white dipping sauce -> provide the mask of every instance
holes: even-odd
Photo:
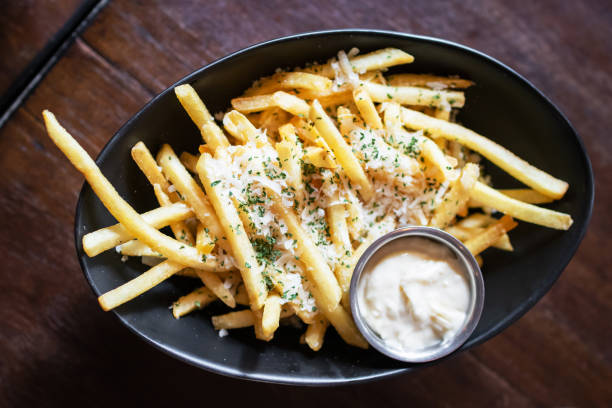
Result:
[[[369,260],[363,272],[359,283],[358,292],[361,314],[366,323],[392,348],[414,351],[438,344],[453,336],[463,325],[469,305],[470,291],[465,275],[465,268],[452,251],[443,244],[426,238],[414,237],[406,237],[397,239],[385,245]]]

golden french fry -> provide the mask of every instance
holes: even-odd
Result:
[[[198,158],[198,157],[190,153],[186,152],[182,152],[179,158],[184,167],[192,173],[195,174],[196,172],[196,166]]]
[[[260,80],[252,87],[245,91],[244,96],[250,96],[266,94],[270,94],[276,91],[284,89],[306,89],[318,92],[324,92],[331,89],[332,81],[326,77],[305,72],[282,72]]]
[[[460,125],[440,120],[406,108],[401,108],[402,120],[405,125],[414,129],[421,129],[435,137],[442,137],[449,140],[453,140],[479,153],[520,181],[543,194],[556,199],[561,198],[567,190],[568,184],[538,169],[498,144]]]
[[[223,121],[224,127],[228,133],[241,142],[245,143],[250,140],[255,140],[257,137],[259,132],[247,118],[239,112],[235,110],[229,112],[224,116]]]
[[[281,91],[276,91],[272,96],[273,101],[275,105],[284,110],[296,116],[304,117],[304,118],[308,117],[310,107],[304,100],[298,97],[288,93]]]
[[[297,315],[300,320],[306,324],[311,324],[321,317],[321,313],[317,310],[313,311],[304,309],[299,305],[293,302],[287,303],[296,316]]]
[[[303,184],[301,162],[303,155],[303,149],[299,146],[294,126],[290,124],[285,124],[278,129],[282,140],[274,146],[278,154],[282,170],[287,173],[287,184],[293,189],[296,199],[301,200],[305,190]]]
[[[384,117],[385,127],[387,131],[387,136],[386,141],[392,146],[408,155],[418,149],[419,153],[436,167],[440,173],[439,181],[442,182],[450,178],[453,166],[449,162],[443,152],[436,143],[426,137],[416,134],[410,135],[403,129],[403,125],[401,120],[400,105],[394,102],[385,103]]]
[[[207,122],[213,121],[214,119],[207,109],[199,96],[190,84],[184,84],[174,88],[175,93],[179,101],[199,130]]]
[[[433,216],[430,222],[430,226],[441,228],[445,228],[456,216],[460,208],[466,204],[470,197],[470,192],[476,183],[480,173],[478,165],[471,163],[467,163],[462,170],[461,176],[454,181],[442,202],[435,208]]]
[[[172,203],[182,201],[176,192],[170,192],[170,185],[148,149],[143,142],[139,142],[131,149],[131,154],[133,159],[141,170],[152,186],[158,185],[163,192],[156,192],[156,196],[160,205],[165,206],[171,205]],[[183,221],[179,221],[169,225],[176,239],[192,246],[194,241],[192,234]]]
[[[254,322],[254,331],[256,339],[264,341],[270,341],[273,337],[273,333],[269,334],[264,334],[263,323],[263,309],[257,310],[252,310]]]
[[[59,123],[51,112],[44,110],[43,115],[48,134],[54,142],[84,176],[102,202],[109,211],[123,226],[129,232],[154,250],[163,254],[171,261],[184,265],[202,269],[210,269],[210,265],[205,263],[198,254],[197,250],[165,235],[146,222],[126,201],[122,199],[108,180],[104,177],[95,163],[85,151]]]
[[[358,200],[355,196],[346,203],[348,215],[347,223],[349,230],[350,235],[352,239],[358,239],[361,235],[361,233],[364,229],[364,222],[362,217],[362,213],[358,205]]]
[[[365,125],[361,119],[357,115],[353,114],[350,110],[344,106],[339,106],[337,109],[337,116],[340,128],[340,132],[346,139],[353,130],[358,129],[365,129]]]
[[[368,344],[357,328],[353,320],[342,305],[338,305],[333,311],[322,310],[323,314],[336,330],[342,339],[347,343],[354,346],[365,349],[368,349]],[[313,295],[317,298],[316,287],[313,291]]]
[[[210,254],[214,248],[215,244],[215,241],[213,237],[211,237],[209,229],[200,223],[197,227],[196,238],[195,244],[198,251],[204,254]]]
[[[466,228],[459,225],[454,225],[446,228],[445,231],[449,233],[454,236],[461,241],[464,242],[481,233],[485,230],[485,227]],[[506,251],[514,251],[513,247],[507,234],[504,234],[497,242],[492,245],[494,247]],[[498,221],[492,218],[493,222],[491,223]]]
[[[120,223],[88,233],[84,236],[82,241],[83,249],[88,256],[92,257],[98,254],[135,238],[135,236],[124,228]],[[145,213],[141,214],[143,220],[154,228],[159,229],[176,222],[184,220],[193,216],[193,211],[183,203],[175,203],[170,206],[160,207]]]
[[[157,159],[164,173],[173,184],[179,193],[184,197],[186,202],[190,205],[199,221],[208,228],[210,237],[221,247],[227,251],[229,248],[224,239],[224,232],[214,211],[201,188],[180,162],[173,149],[165,143],[158,152]]]
[[[259,112],[272,107],[276,106],[274,101],[271,95],[255,95],[257,96],[243,97],[235,98],[231,100],[232,107],[236,110],[242,113],[246,113]]]
[[[198,161],[197,168],[200,179],[214,208],[232,249],[232,253],[240,271],[251,302],[252,309],[258,310],[263,307],[268,291],[262,275],[263,269],[256,259],[255,252],[232,200],[228,195],[227,191],[218,185],[223,182],[217,178],[212,162],[212,157],[207,154],[203,154]]]
[[[263,111],[260,115],[259,120],[259,124],[260,128],[266,129],[266,135],[271,138],[275,139],[278,132],[279,127],[289,121],[291,117],[289,113],[278,107],[274,107]],[[266,142],[266,140],[260,136],[260,143]]]
[[[185,267],[183,265],[170,261],[163,261],[137,277],[114,289],[101,295],[98,300],[103,310],[108,311],[142,294],[165,280]]]
[[[227,329],[235,329],[249,327],[253,325],[255,320],[252,311],[248,309],[211,317],[213,326],[216,330]]]
[[[462,107],[466,101],[463,92],[455,91],[438,91],[415,87],[405,86],[398,87],[382,85],[370,82],[362,82],[364,88],[368,93],[374,102],[396,102],[403,105],[408,105],[423,106],[441,108]]]
[[[172,308],[173,316],[177,319],[195,310],[202,309],[218,298],[206,287],[201,287],[188,294],[179,298],[176,302],[173,303]]]
[[[482,183],[477,182],[470,193],[470,197],[486,206],[492,208],[509,215],[517,219],[536,224],[555,229],[566,230],[572,225],[573,221],[570,215],[563,213],[543,208],[516,200],[505,195]]]
[[[497,222],[488,227],[484,231],[468,240],[464,243],[470,252],[475,256],[479,254],[486,249],[498,242],[503,235],[514,228],[518,225],[509,215],[506,215]]]
[[[348,226],[346,220],[347,219],[345,205],[341,203],[327,207],[326,211],[327,219],[330,230],[331,239],[335,246],[337,253],[343,256],[350,256],[352,252],[352,247],[349,235]]]
[[[170,185],[157,165],[149,150],[143,142],[140,141],[131,148],[131,155],[133,159],[152,186],[153,185],[158,184],[174,203],[180,201],[180,197],[174,192],[170,193],[169,189]]]
[[[207,288],[213,293],[224,303],[228,306],[234,308],[236,304],[235,300],[229,288],[226,288],[224,284],[216,273],[208,271],[196,270],[198,276]]]
[[[366,202],[373,196],[372,186],[369,180],[366,176],[358,160],[353,153],[351,149],[342,136],[319,102],[316,100],[311,104],[310,118],[314,123],[317,130],[330,147],[336,158],[343,168],[352,182],[360,187],[359,193]]]
[[[201,129],[201,133],[208,147],[208,149],[214,152],[218,149],[227,147],[230,145],[228,140],[226,136],[221,129],[216,123],[211,121],[204,124]]]
[[[543,204],[550,203],[554,201],[554,199],[550,197],[531,189],[499,189],[498,191],[505,195],[517,200],[527,203],[532,204]]]
[[[213,326],[216,330],[225,329],[235,329],[249,327],[254,325],[255,319],[252,310],[247,309],[238,311],[212,317]],[[281,308],[280,318],[285,318],[291,316],[294,312],[286,308]]]
[[[266,300],[263,310],[262,315],[262,333],[265,338],[272,336],[279,326],[279,322],[281,311],[280,296],[274,293],[271,293]]]
[[[375,129],[382,129],[383,127],[382,122],[375,107],[371,98],[367,91],[362,88],[354,89],[353,98],[356,105],[359,111],[365,122],[370,128]]]
[[[329,325],[329,321],[324,318],[320,318],[313,323],[308,325],[304,338],[306,344],[314,351],[320,350],[323,344],[325,334],[327,329]]]
[[[220,147],[228,147],[229,143],[226,137],[215,123],[213,118],[195,90],[189,84],[186,84],[175,87],[175,93],[179,101],[192,120],[200,131],[205,142],[210,146],[213,151]]]
[[[193,246],[195,242],[193,236],[185,221],[181,221],[179,222],[170,224],[173,233],[178,240],[185,243],[186,245]],[[154,193],[159,203],[163,206],[168,206],[172,205],[170,198],[164,192],[159,184],[153,184]],[[198,278],[197,274],[193,268],[185,268],[177,273],[177,275]],[[231,266],[229,265],[223,265],[217,264],[217,270],[223,270]],[[205,262],[212,262],[212,258],[208,258]]]
[[[291,119],[290,124],[294,126],[296,133],[299,137],[303,143],[317,144],[317,140],[321,137],[318,132],[314,127],[314,124],[308,120],[304,119],[300,117],[295,117]]]
[[[308,278],[317,288],[319,295],[315,295],[315,299],[320,309],[331,310],[336,308],[340,300],[342,293],[334,275],[323,257],[309,235],[302,229],[301,224],[291,209],[285,208],[280,198],[272,191],[267,192],[273,199],[272,209],[279,218],[283,220],[293,238],[297,243],[298,251],[300,258],[306,267],[305,273]]]
[[[385,48],[366,54],[354,57],[349,59],[351,65],[354,71],[361,74],[373,70],[382,70],[392,66],[414,62],[413,56],[401,50],[394,48]],[[322,65],[315,65],[304,70],[315,73],[330,78],[334,78],[335,72],[330,63]]]
[[[550,197],[540,193],[532,189],[524,188],[520,188],[518,189],[498,189],[499,192],[510,197],[523,202],[530,204],[545,204],[550,203],[556,201]],[[468,203],[469,208],[479,207],[483,207],[483,205],[475,200],[471,199]]]
[[[424,74],[418,74],[405,73],[401,74],[390,75],[387,79],[390,86],[425,86],[434,89],[443,89],[447,88],[456,89],[464,89],[474,85],[474,82],[465,79]]]
[[[457,222],[455,225],[459,227],[470,229],[486,227],[492,224],[498,220],[490,215],[481,213],[473,213],[467,217]]]
[[[335,106],[343,104],[350,104],[353,99],[351,91],[343,91],[339,92],[333,92],[328,94],[322,95],[313,95],[307,99],[311,100],[315,99],[319,100],[322,106],[326,108]]]
[[[316,167],[332,169],[336,169],[337,165],[331,152],[321,147],[309,146],[304,148],[303,159],[304,162],[314,165]]]
[[[152,257],[165,258],[162,254],[154,251],[139,240],[132,240],[117,246],[116,250],[119,254],[127,256],[138,256],[140,257],[145,256]]]
[[[438,108],[434,110],[433,115],[435,118],[443,120],[448,121],[450,120],[451,110],[449,109],[444,109]]]
[[[242,283],[237,289],[234,298],[237,304],[244,305],[248,306],[249,304],[248,294],[247,294],[245,286]]]

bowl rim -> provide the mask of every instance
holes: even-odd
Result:
[[[591,219],[594,200],[594,176],[592,166],[583,141],[564,113],[545,95],[529,81],[513,69],[489,55],[462,44],[439,38],[386,30],[347,28],[298,33],[257,43],[228,54],[205,65],[186,75],[155,96],[121,126],[109,140],[95,159],[97,164],[108,155],[123,136],[146,111],[160,99],[179,85],[192,82],[212,67],[246,54],[255,49],[273,46],[277,44],[316,37],[332,35],[350,35],[354,34],[414,40],[451,48],[479,57],[482,61],[504,71],[522,83],[554,109],[559,117],[571,131],[580,148],[578,152],[586,166],[588,178],[586,185],[587,195],[587,208],[585,220],[573,245],[561,257],[555,272],[517,309],[494,325],[478,339],[470,339],[456,351],[440,360],[397,368],[391,368],[383,372],[355,377],[324,379],[260,373],[246,373],[234,368],[197,358],[160,342],[140,332],[115,310],[111,312],[121,323],[143,340],[166,354],[192,365],[214,373],[235,378],[271,383],[306,386],[330,386],[362,383],[384,378],[388,378],[434,364],[438,363],[494,337],[521,317],[528,311],[550,290],[572,258],[584,237]],[[86,180],[79,193],[76,208],[74,231],[76,253],[83,273],[95,295],[99,296],[95,289],[94,282],[83,259],[79,239],[81,224],[77,222],[81,218],[83,194],[87,186]]]

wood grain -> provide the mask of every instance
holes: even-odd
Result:
[[[71,16],[82,2],[81,0],[55,0],[49,1],[28,0],[15,2],[2,2],[0,16],[0,48],[3,58],[0,59],[0,97],[4,94],[35,57]]]
[[[609,136],[612,87],[609,77],[612,64],[612,10],[606,0],[582,2],[524,2],[520,6],[504,1],[467,1],[451,4],[426,1],[277,1],[261,2],[227,1],[193,2],[154,2],[111,1],[0,133],[0,247],[5,255],[0,281],[0,406],[54,406],[84,404],[88,406],[198,404],[224,404],[270,399],[274,405],[295,406],[454,406],[612,406],[612,271],[612,247],[608,238],[612,225],[612,140]],[[114,132],[150,98],[186,74],[226,54],[257,42],[304,31],[344,27],[379,28],[436,36],[466,44],[498,58],[528,78],[563,110],[584,140],[596,174],[596,204],[590,228],[582,246],[552,290],[530,312],[497,337],[442,364],[408,375],[361,386],[311,389],[244,382],[213,375],[166,357],[127,332],[112,315],[101,312],[77,265],[72,234],[73,214],[82,179],[44,135],[39,112],[49,106],[94,156]]]

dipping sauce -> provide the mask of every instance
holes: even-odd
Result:
[[[405,237],[391,241],[375,253],[364,268],[358,287],[358,293],[362,316],[365,321],[390,347],[402,350],[417,350],[438,344],[454,336],[464,323],[469,306],[471,293],[465,274],[465,268],[449,247],[427,238],[415,237]]]

